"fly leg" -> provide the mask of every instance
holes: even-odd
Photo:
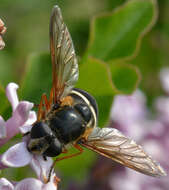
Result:
[[[38,111],[37,120],[39,121],[42,119],[40,118],[44,118],[46,114],[46,112],[48,112],[50,108],[50,104],[47,98],[46,94],[43,94],[41,97],[40,103],[38,107]]]
[[[79,155],[82,154],[83,150],[84,149],[77,144],[72,145],[75,147],[73,148],[76,148],[79,152],[66,156],[60,157],[62,158],[57,158],[52,165],[50,170],[48,178],[48,182],[49,182],[51,175],[52,171],[54,167],[57,162],[62,160],[74,157]],[[69,151],[65,150],[64,151],[63,153],[67,153]]]
[[[59,158],[58,158],[55,160],[53,165],[57,164],[55,163],[57,162],[65,159],[72,158],[72,157],[80,155],[83,151],[83,148],[81,147],[77,144],[73,145],[74,147],[75,148],[79,151],[79,152],[66,156]],[[68,152],[66,151],[65,151],[66,153]]]
[[[53,86],[50,92],[49,102],[50,106],[53,102],[54,101],[55,103],[54,96],[54,88]]]

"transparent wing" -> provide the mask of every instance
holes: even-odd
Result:
[[[51,52],[52,66],[52,70],[53,74],[52,75],[53,85],[52,89],[53,93],[53,97],[55,101],[59,100],[62,97],[66,96],[70,91],[73,87],[75,83],[78,79],[78,66],[74,48],[71,37],[67,28],[63,21],[63,20],[60,8],[58,6],[54,6],[51,17],[50,24],[50,46]]]
[[[142,147],[138,145],[132,140],[126,137],[120,132],[116,129],[110,128],[95,128],[91,134],[86,142],[81,142],[81,144],[87,148],[92,150],[119,163],[123,165],[150,176],[165,176],[166,174],[165,172],[159,164],[155,162],[152,158],[145,153]]]

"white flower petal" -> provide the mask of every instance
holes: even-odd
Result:
[[[27,125],[32,125],[37,119],[36,112],[34,111],[30,111],[29,114],[29,116],[27,120],[24,124],[24,126]]]
[[[14,187],[12,183],[10,182],[5,178],[0,178],[0,190],[14,190]]]
[[[1,162],[5,165],[9,167],[21,167],[26,165],[29,164],[32,158],[32,156],[28,151],[26,147],[26,143],[24,142],[20,143],[19,143],[15,145],[10,148],[2,155]]]
[[[6,136],[6,131],[5,122],[1,116],[0,117],[0,139],[7,137]]]
[[[6,88],[6,95],[8,99],[12,106],[12,110],[14,111],[19,103],[18,96],[17,97],[17,92],[16,92],[19,87],[17,84],[13,83],[9,83]]]
[[[19,128],[21,133],[24,134],[25,134],[31,131],[32,126],[30,125],[24,126],[26,125],[22,126]]]
[[[16,185],[15,190],[41,190],[42,188],[43,183],[39,180],[32,178],[29,178],[25,179],[20,182]]]
[[[57,190],[57,185],[52,182],[50,182],[44,185],[43,186],[42,190]]]
[[[57,179],[58,179],[54,173],[53,173],[51,177],[49,182],[48,183],[43,185],[42,190],[57,190],[57,186],[58,182]]]
[[[46,181],[47,177],[48,179],[49,173],[49,172],[53,163],[53,160],[50,158],[48,156],[46,161],[45,161],[42,156],[35,156],[34,154],[33,160],[32,158],[31,164],[30,164],[32,168],[36,173],[36,174],[40,180],[41,179],[42,181]]]

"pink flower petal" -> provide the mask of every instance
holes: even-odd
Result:
[[[37,120],[36,112],[32,111],[31,110],[29,116],[28,120],[23,124],[25,125],[23,125],[19,128],[21,133],[24,134],[28,132],[30,132],[31,128],[32,128],[32,124]]]
[[[34,155],[30,165],[31,165],[32,168],[35,172],[39,179],[40,179],[45,182],[46,182],[47,178],[48,180],[49,172],[53,163],[53,160],[50,158],[48,156],[46,161],[45,161],[42,156],[38,156]]]
[[[13,184],[8,181],[8,180],[4,178],[0,178],[0,190],[14,190],[14,188]]]
[[[7,141],[18,133],[19,133],[19,127],[20,127],[26,123],[29,118],[30,114],[30,110],[32,109],[33,105],[32,103],[25,101],[21,101],[23,102],[20,102],[13,113],[13,116],[9,119],[8,119],[6,123],[6,127],[7,137],[4,139],[0,140],[0,146],[1,146],[7,142]]]
[[[8,99],[12,106],[12,110],[14,111],[19,103],[18,96],[17,97],[17,92],[16,92],[19,87],[17,84],[13,83],[9,83],[6,88],[6,95],[8,98]]]
[[[29,118],[30,111],[33,107],[33,103],[32,103],[25,101],[21,101],[16,108],[14,112],[12,117],[16,120],[15,123],[16,123],[20,126],[24,124]]]
[[[16,185],[15,190],[41,190],[42,188],[43,183],[39,180],[32,178],[29,178],[25,179],[21,181]]]
[[[5,122],[1,116],[0,117],[0,139],[7,137],[6,136],[6,131]]]
[[[15,145],[10,148],[2,155],[1,162],[5,165],[9,167],[21,167],[26,165],[29,164],[32,158],[32,156],[28,151],[26,145],[26,143],[24,142],[20,143],[19,143]]]
[[[24,124],[24,126],[28,125],[32,125],[37,119],[36,112],[34,111],[30,111],[29,114],[29,116],[27,120]]]
[[[133,122],[140,120],[144,118],[146,113],[145,102],[145,98],[141,91],[137,90],[134,94],[129,96],[123,95],[121,95],[115,96],[113,106],[112,105],[111,117],[113,120],[114,121],[120,124],[125,126],[128,125],[130,126]]]

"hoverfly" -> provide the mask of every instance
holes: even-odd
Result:
[[[97,125],[98,110],[96,101],[90,94],[80,89],[74,88],[74,85],[78,79],[78,65],[71,37],[66,26],[63,21],[61,12],[59,6],[54,6],[51,16],[50,23],[50,47],[52,63],[52,86],[49,99],[43,93],[39,106],[37,120],[33,125],[30,134],[30,140],[28,144],[28,150],[36,154],[43,155],[44,159],[48,156],[53,157],[57,156],[63,153],[67,152],[67,145],[71,145],[78,149],[78,153],[73,154],[69,156],[65,156],[56,159],[56,161],[75,156],[81,154],[83,151],[82,147],[89,149],[111,159],[123,165],[150,176],[164,176],[166,175],[163,169],[149,156],[145,153],[142,147],[138,145],[132,140],[126,137],[119,131],[113,128],[99,128]]]

